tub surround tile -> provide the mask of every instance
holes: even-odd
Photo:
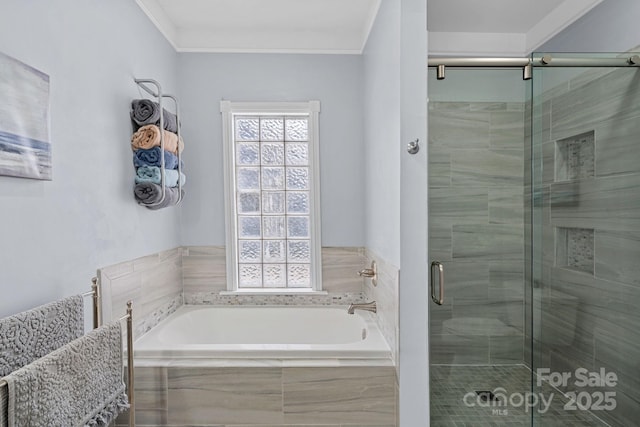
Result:
[[[184,289],[185,293],[195,292],[226,291],[227,287],[226,268],[226,250],[224,246],[189,246],[184,248],[183,257],[183,273]]]
[[[372,261],[376,260],[378,276],[377,285],[374,287],[370,279],[365,279],[365,288],[364,297],[366,301],[376,301],[377,307],[377,313],[375,316],[378,326],[392,351],[392,358],[396,366],[399,354],[399,268],[368,249],[365,252],[367,265],[371,265]]]
[[[356,274],[361,270],[367,266],[363,247],[322,247],[322,272],[323,290],[330,293],[339,292],[357,293],[362,292],[365,280]]]
[[[102,268],[98,270],[98,275],[102,292],[103,321],[108,322],[121,317],[126,314],[126,302],[132,299],[134,312],[134,333],[136,338],[165,318],[182,304],[182,248],[176,248],[115,265]]]
[[[281,426],[324,426],[328,427],[351,426],[396,426],[397,402],[397,382],[394,367],[249,368],[214,368],[170,367],[166,368],[139,368],[136,374],[136,390],[138,397],[136,415],[137,426],[253,426],[258,427]],[[117,425],[127,425],[127,417],[120,417]]]
[[[206,424],[213,420],[219,423],[247,423],[251,424],[270,423],[280,423],[284,422],[282,410],[282,373],[280,368],[217,368],[213,369],[197,368],[169,368],[168,373],[168,422],[173,423]]]
[[[288,368],[283,371],[284,418],[287,423],[329,422],[346,424],[353,423],[386,423],[393,424],[395,420],[395,370],[391,368],[347,368],[336,370],[305,368]]]

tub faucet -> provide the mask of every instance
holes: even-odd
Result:
[[[376,303],[377,302],[373,301],[372,302],[364,303],[352,303],[348,308],[348,314],[354,314],[354,311],[357,309],[361,310],[370,311],[374,313],[377,313],[377,308]]]

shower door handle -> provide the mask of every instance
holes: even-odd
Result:
[[[439,305],[442,305],[444,301],[444,268],[442,263],[438,261],[433,261],[431,264],[430,287],[431,297],[432,301]],[[435,271],[439,272],[438,273],[439,283],[439,294],[436,298],[434,286],[435,280]]]

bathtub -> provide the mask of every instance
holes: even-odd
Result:
[[[392,366],[391,351],[376,323],[375,314],[358,310],[354,315],[347,314],[347,307],[337,306],[238,306],[230,307],[191,305],[184,305],[134,342],[135,366],[215,365],[225,361],[235,366],[259,366],[267,361],[280,361],[283,366],[324,366],[328,363],[387,366]]]

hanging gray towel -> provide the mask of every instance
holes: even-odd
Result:
[[[0,320],[0,378],[17,369],[22,367],[83,335],[84,331],[84,303],[82,295],[76,295],[35,308]]]
[[[9,387],[8,427],[89,426],[106,426],[121,412],[128,406],[123,379],[123,369],[121,327],[118,321],[96,329],[38,360],[6,376]]]

